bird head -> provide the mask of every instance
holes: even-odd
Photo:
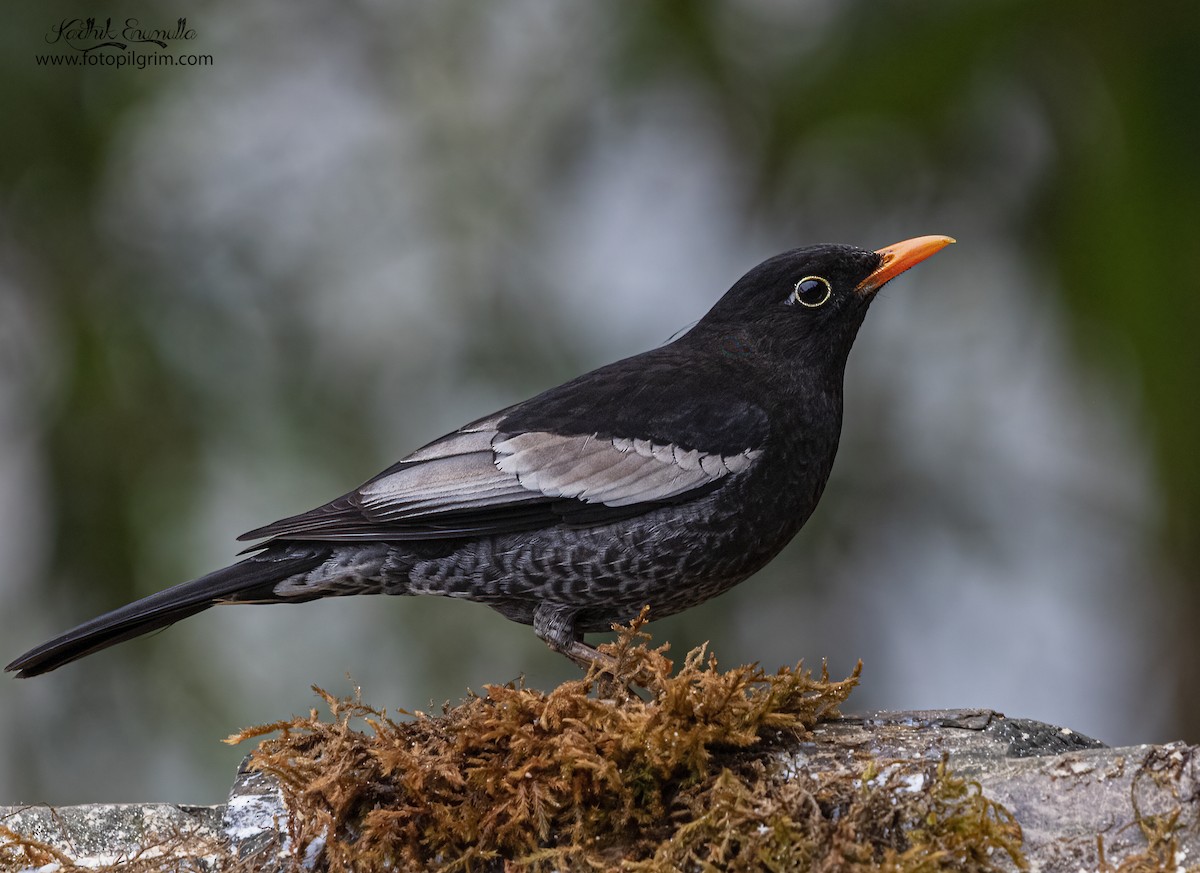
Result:
[[[889,281],[955,241],[947,236],[922,236],[872,251],[844,245],[822,245],[793,249],[766,260],[746,273],[697,324],[696,340],[716,336],[746,349],[753,348],[804,363],[840,362],[843,367],[854,339],[875,294]]]

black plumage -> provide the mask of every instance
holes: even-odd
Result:
[[[721,593],[761,568],[795,535],[817,506],[834,460],[841,429],[843,375],[851,345],[879,286],[953,241],[945,237],[921,237],[876,251],[832,245],[795,249],[767,260],[744,275],[689,332],[665,346],[607,365],[460,429],[418,450],[348,494],[309,512],[256,529],[241,538],[261,541],[243,561],[98,617],[16,659],[5,669],[31,677],[218,604],[294,602],[350,594],[437,594],[483,602],[513,620],[529,624],[553,648],[582,663],[596,657],[582,636],[630,619],[648,604],[653,617],[667,616]]]

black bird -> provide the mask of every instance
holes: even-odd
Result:
[[[653,618],[671,615],[723,592],[760,569],[797,534],[818,503],[834,461],[842,423],[844,372],[850,349],[873,297],[883,284],[954,241],[927,235],[873,251],[838,244],[798,248],[768,259],[745,274],[689,332],[664,346],[605,366],[464,427],[423,447],[349,493],[313,510],[248,532],[242,540],[261,540],[250,558],[104,614],[24,654],[5,668],[21,677],[35,676],[222,603],[292,603],[349,594],[442,595],[485,603],[513,621],[529,624],[551,648],[584,665],[598,657],[582,636],[631,619],[648,603]]]

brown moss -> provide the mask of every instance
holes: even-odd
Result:
[[[0,869],[21,869],[27,867],[35,868],[54,863],[62,865],[69,865],[73,863],[69,857],[50,845],[14,831],[0,824]]]
[[[787,870],[885,871],[891,873],[922,871],[1003,871],[1002,858],[1024,870],[1020,828],[1005,809],[983,796],[978,784],[952,776],[943,763],[912,766],[890,766],[883,775],[870,770],[858,775],[807,774],[784,781],[768,779],[760,764],[739,776],[726,769],[707,787],[687,800],[690,821],[680,827],[647,861],[629,864],[630,869],[655,873],[686,869],[734,871]]]
[[[108,862],[95,857],[78,858],[54,846],[0,824],[0,871],[38,870],[44,868],[60,873],[175,873],[204,870],[214,873],[251,873],[262,868],[265,859],[256,857],[239,859],[229,858],[224,845],[215,837],[188,830],[180,830],[162,834],[150,844]]]
[[[1146,849],[1127,854],[1114,864],[1106,856],[1102,834],[1097,836],[1098,873],[1155,873],[1159,871],[1188,872],[1200,870],[1200,864],[1184,865],[1179,837],[1182,826],[1180,819],[1183,809],[1179,786],[1185,769],[1191,766],[1191,758],[1194,753],[1192,748],[1164,746],[1152,749],[1142,761],[1132,781],[1130,792],[1134,820],[1146,842]],[[1169,808],[1157,813],[1148,813],[1143,810],[1142,789],[1148,781],[1148,793],[1151,797],[1164,793],[1174,799]]]
[[[253,766],[279,778],[290,811],[289,832],[297,860],[312,844],[322,845],[321,862],[328,870],[597,870],[624,867],[636,870],[995,870],[1002,855],[1020,864],[1020,828],[1002,808],[983,797],[977,785],[955,778],[938,764],[903,765],[851,775],[798,774],[775,779],[760,755],[745,750],[802,736],[823,718],[831,717],[857,682],[859,670],[839,682],[797,667],[771,675],[748,665],[723,672],[702,647],[690,653],[676,673],[664,647],[651,649],[638,621],[602,650],[614,660],[605,678],[599,669],[546,693],[515,685],[491,686],[435,718],[417,712],[401,722],[358,697],[337,698],[317,689],[333,719],[311,715],[244,731],[233,742],[270,735],[253,753]]]
[[[253,766],[276,776],[287,800],[292,869],[300,870],[306,856],[326,870],[625,870],[652,873],[675,871],[883,871],[889,873],[1026,869],[1020,827],[1005,808],[985,797],[978,784],[949,772],[945,761],[879,761],[827,771],[784,765],[791,756],[771,755],[772,747],[789,752],[820,720],[834,716],[857,682],[860,668],[841,682],[794,667],[769,676],[755,666],[722,671],[703,648],[690,652],[676,673],[665,646],[652,650],[638,620],[602,649],[613,663],[545,694],[516,685],[493,686],[435,717],[416,712],[396,720],[359,697],[338,698],[317,689],[333,717],[310,715],[243,731],[228,742],[266,737],[252,755]],[[0,870],[57,865],[57,870],[150,873],[200,868],[229,873],[277,867],[274,844],[255,857],[232,858],[215,838],[201,846],[195,833],[170,834],[109,866],[94,866],[0,824]],[[1192,750],[1168,747],[1147,754],[1130,788],[1133,814],[1147,847],[1111,863],[1097,837],[1098,871],[1136,873],[1181,869],[1181,781]]]

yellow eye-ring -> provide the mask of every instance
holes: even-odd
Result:
[[[830,284],[826,279],[816,276],[809,276],[803,278],[796,283],[791,296],[791,300],[809,308],[816,308],[826,303],[832,295],[832,289]]]

